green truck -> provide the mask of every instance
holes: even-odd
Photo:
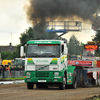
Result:
[[[46,32],[55,33],[63,33],[58,36],[58,39],[44,40],[33,40],[27,41],[26,48],[26,53],[24,53],[24,48],[25,47],[21,46],[21,54],[20,52],[21,57],[24,56],[25,56],[25,81],[27,84],[27,88],[29,89],[33,89],[35,83],[37,88],[48,88],[49,85],[53,85],[52,86],[56,84],[56,86],[58,86],[60,90],[64,90],[65,89],[69,86],[70,86],[73,88],[77,88],[77,77],[76,68],[77,67],[69,65],[68,67],[67,56],[68,52],[67,43],[66,39],[63,39],[61,36],[69,32],[70,31],[81,31],[82,27],[81,26],[81,22],[77,21],[49,21],[51,22],[46,22]]]
[[[33,89],[35,83],[37,88],[48,88],[49,85],[54,85],[58,86],[60,90],[62,90],[66,89],[69,85],[73,87],[73,88],[77,88],[77,77],[75,69],[77,67],[73,66],[67,66],[67,56],[68,50],[66,41],[62,40],[29,40],[31,41],[27,41],[26,49],[26,53],[23,52],[25,47],[21,46],[21,55],[22,57],[25,53],[25,73],[24,78],[25,76],[25,81],[27,84],[27,88],[29,89]]]

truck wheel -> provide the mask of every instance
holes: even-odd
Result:
[[[72,88],[75,89],[77,88],[77,75],[75,70],[73,76],[73,81]]]
[[[65,85],[65,89],[67,89],[68,88],[68,84],[67,84],[67,76],[66,76],[66,85]],[[66,74],[67,75],[67,74]]]
[[[95,85],[98,86],[99,86],[98,79],[98,75],[97,73],[97,78],[95,82]]]
[[[60,85],[59,83],[59,88],[60,90],[64,90],[67,83],[66,82],[66,77],[64,75],[63,81]]]
[[[75,81],[73,83],[72,88],[75,89],[77,88],[77,82],[75,78]]]
[[[34,84],[33,83],[27,82],[27,88],[29,89],[33,89]]]

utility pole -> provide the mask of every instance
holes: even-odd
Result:
[[[12,51],[12,32],[11,34],[11,39],[10,48],[11,53]]]
[[[11,34],[11,45],[12,43],[12,32]]]

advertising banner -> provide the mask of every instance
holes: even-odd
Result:
[[[84,61],[72,60],[68,60],[68,65],[70,65],[81,66],[92,67],[93,65],[93,61]]]

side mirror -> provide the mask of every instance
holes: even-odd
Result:
[[[21,57],[25,56],[24,49],[24,47],[22,45],[20,48],[20,57]]]
[[[66,56],[68,53],[68,48],[65,48],[64,53]]]

